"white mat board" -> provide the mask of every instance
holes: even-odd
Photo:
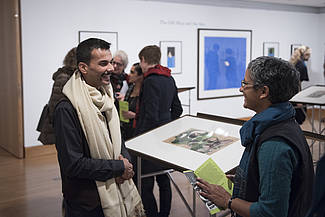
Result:
[[[240,142],[239,130],[240,126],[195,117],[189,116],[185,116],[181,118],[155,129],[126,142],[126,147],[130,149],[141,153],[147,156],[159,159],[166,162],[185,168],[193,170],[197,169],[202,163],[210,157],[215,161],[224,172],[228,171],[237,166],[238,166],[244,149]],[[163,141],[173,136],[175,136],[191,128],[209,131],[214,131],[218,128],[221,128],[229,134],[229,136],[239,138],[239,140],[216,152],[211,155],[204,154],[164,142]]]

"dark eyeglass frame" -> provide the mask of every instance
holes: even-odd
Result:
[[[243,87],[243,88],[247,86],[248,85],[252,85],[252,87],[255,87],[256,85],[252,83],[246,82],[245,80],[241,80],[241,87]]]

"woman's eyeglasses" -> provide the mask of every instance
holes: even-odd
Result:
[[[109,63],[112,65],[117,65],[119,67],[123,66],[123,64],[115,61],[113,60]]]
[[[247,86],[248,85],[256,86],[255,85],[255,84],[244,81],[246,80],[241,80],[241,87],[243,87],[243,88]]]

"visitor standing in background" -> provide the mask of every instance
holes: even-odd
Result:
[[[161,52],[159,47],[155,45],[151,45],[143,48],[139,53],[140,65],[144,74],[144,79],[139,100],[139,111],[136,115],[136,127],[135,134],[138,135],[160,126],[178,118],[182,113],[182,107],[178,96],[177,87],[175,81],[171,75],[171,70],[160,65],[161,56]],[[170,214],[172,194],[169,178],[167,174],[162,174],[160,175],[143,178],[141,188],[142,190],[141,194],[145,210],[147,217],[166,217]],[[153,162],[143,160],[141,165],[143,174],[164,170],[163,167]],[[159,213],[153,190],[155,177],[158,184],[160,201],[160,208]],[[150,146],[150,142],[146,145]]]

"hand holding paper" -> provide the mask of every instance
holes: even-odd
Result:
[[[135,117],[135,113],[131,111],[122,111],[123,118],[126,119],[134,119]]]
[[[206,161],[197,169],[194,172],[198,179],[197,185],[204,190],[199,193],[203,196],[207,198],[220,208],[227,208],[227,204],[231,196],[233,189],[233,183],[227,178],[225,174],[213,160],[210,158]],[[213,213],[209,212],[212,214],[221,211],[216,209],[217,210],[213,210]]]
[[[231,194],[225,190],[222,186],[214,184],[210,184],[206,181],[198,177],[197,182],[198,180],[197,185],[203,190],[199,193],[204,197],[207,198],[220,208],[226,209],[228,204],[229,199],[231,198]]]

